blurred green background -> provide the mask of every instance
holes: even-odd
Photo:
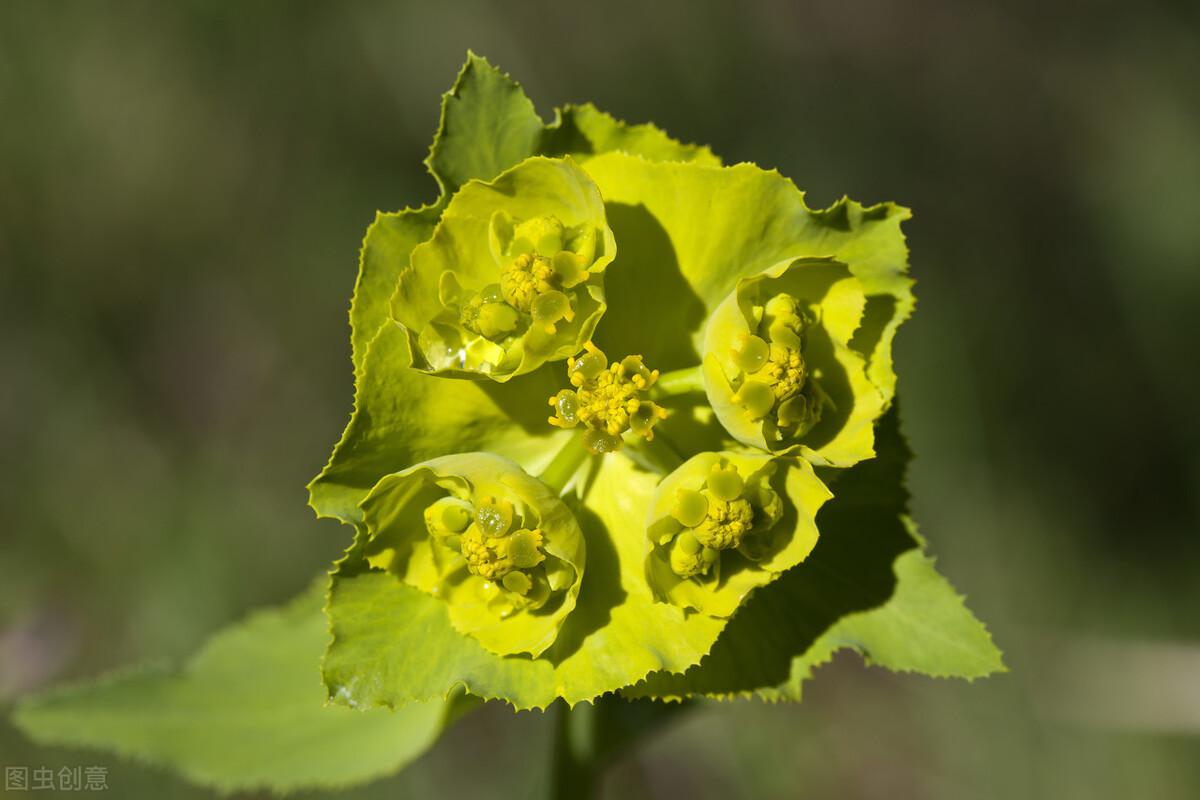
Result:
[[[790,175],[818,207],[844,194],[866,202],[893,199],[916,210],[908,229],[920,306],[897,345],[906,427],[918,456],[911,473],[916,515],[944,570],[1005,649],[1011,673],[971,685],[883,673],[846,654],[819,672],[802,706],[710,705],[684,716],[611,769],[608,797],[769,798],[1192,798],[1200,796],[1200,363],[1200,13],[1193,2],[822,2],[390,3],[52,3],[0,1],[0,711],[20,692],[150,658],[179,658],[251,607],[288,599],[341,550],[348,534],[305,508],[304,483],[318,471],[351,409],[347,313],[361,235],[375,213],[431,200],[435,189],[422,164],[440,102],[470,46],[518,78],[546,117],[557,103],[588,100],[630,122],[653,120],[683,140],[708,142],[728,163],[748,159]],[[402,776],[364,789],[361,797],[535,797],[543,790],[549,731],[543,718],[492,707],[468,719]],[[107,766],[114,796],[211,797],[169,775],[89,752],[37,749],[0,722],[0,763]]]

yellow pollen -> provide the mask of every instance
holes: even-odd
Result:
[[[620,446],[620,435],[630,430],[649,439],[653,437],[652,427],[667,415],[667,411],[643,396],[657,381],[660,372],[648,370],[642,363],[640,356],[631,356],[609,365],[604,354],[588,342],[584,354],[568,362],[568,376],[575,389],[561,391],[548,401],[556,413],[548,421],[557,427],[572,428],[581,422],[587,428],[608,437],[606,452]]]
[[[551,259],[538,255],[527,253],[517,257],[501,276],[501,292],[505,301],[522,312],[529,313],[535,298],[550,291],[562,290]]]
[[[796,349],[772,345],[768,363],[764,366],[761,374],[768,379],[777,400],[781,402],[799,393],[803,387],[806,376],[806,366],[801,352]]]

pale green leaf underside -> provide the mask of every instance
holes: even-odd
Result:
[[[935,571],[932,558],[925,555],[906,515],[907,494],[903,488],[904,471],[910,454],[899,432],[895,409],[880,422],[878,457],[840,473],[830,485],[836,497],[817,514],[821,538],[805,562],[754,595],[738,613],[701,664],[682,675],[656,674],[624,694],[674,699],[693,694],[724,697],[754,694],[770,700],[800,700],[802,683],[839,648],[850,648],[860,652],[868,663],[899,671],[912,671],[939,677],[978,678],[1004,669],[1002,658],[983,625],[974,617],[946,579]]]
[[[367,571],[356,546],[334,576],[328,611],[334,638],[322,665],[331,698],[364,706],[400,706],[409,702],[443,697],[457,685],[484,699],[503,699],[518,709],[544,707],[560,696],[572,704],[627,686],[656,670],[684,671],[709,650],[725,622],[654,601],[644,577],[645,534],[641,525],[628,522],[641,519],[658,476],[636,469],[630,460],[616,454],[604,457],[589,493],[587,507],[575,507],[587,541],[587,566],[577,605],[551,647],[538,658],[492,655],[475,641],[452,630],[444,604],[402,583],[394,575]]]
[[[77,746],[107,750],[138,761],[177,769],[191,780],[227,791],[267,787],[280,792],[302,788],[347,786],[394,772],[424,752],[436,739],[446,721],[446,703],[413,704],[396,713],[367,713],[325,704],[317,663],[328,636],[319,591],[310,591],[286,607],[260,612],[213,638],[183,669],[149,668],[117,673],[97,681],[55,690],[24,700],[13,716],[17,726],[40,744]]]

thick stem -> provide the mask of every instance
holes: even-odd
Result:
[[[651,390],[651,396],[655,398],[666,397],[683,394],[698,393],[704,393],[704,385],[701,365],[672,371],[660,375]]]
[[[539,476],[541,481],[560,494],[564,491],[570,481],[579,469],[587,460],[591,454],[587,449],[581,435],[576,434],[571,436]]]
[[[555,724],[551,795],[552,800],[588,800],[598,795],[599,765],[597,759],[597,707],[590,703],[581,703],[569,710],[564,702],[557,707]]]

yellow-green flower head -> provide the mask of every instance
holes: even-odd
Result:
[[[574,516],[553,491],[506,459],[488,453],[469,453],[436,458],[382,479],[361,504],[367,533],[366,558],[371,567],[392,572],[409,585],[445,600],[454,628],[477,639],[485,648],[499,654],[529,653],[535,657],[551,645],[576,601],[584,567],[584,539]]]
[[[597,188],[572,160],[533,157],[488,182],[470,181],[452,197],[430,239],[414,248],[392,300],[392,316],[408,331],[415,367],[424,371],[505,381],[532,371],[547,361],[568,358],[588,340],[605,309],[602,272],[615,255],[615,244]]]
[[[622,447],[622,435],[629,431],[648,440],[653,439],[653,426],[668,415],[666,410],[647,398],[648,393],[659,377],[659,371],[648,369],[637,354],[609,364],[605,354],[588,341],[582,354],[568,361],[568,378],[575,389],[564,389],[548,399],[555,412],[548,421],[556,427],[573,428],[581,424],[585,427],[585,445],[594,453],[614,452]]]
[[[831,495],[816,477],[807,461],[763,455],[731,453],[700,453],[663,479],[652,498],[646,521],[649,550],[646,562],[646,577],[658,600],[716,617],[730,617],[752,590],[769,582],[804,558],[818,538],[814,520],[816,510]]]
[[[789,261],[741,281],[712,314],[705,328],[703,376],[709,401],[724,428],[741,443],[774,453],[802,452],[815,463],[846,466],[873,455],[871,428],[884,409],[883,394],[867,379],[865,359],[849,345],[862,319],[866,301],[861,284],[844,265],[832,260],[807,258]]]

